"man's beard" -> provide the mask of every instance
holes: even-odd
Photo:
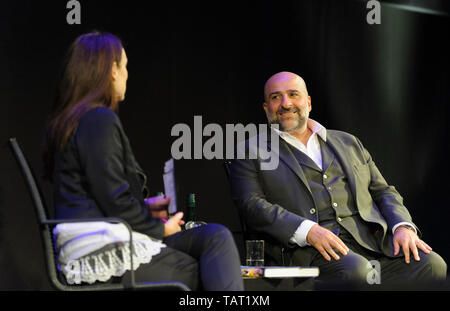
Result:
[[[276,112],[270,114],[270,121],[269,119],[270,124],[279,124],[279,130],[285,132],[294,132],[304,127],[307,122],[309,113],[305,112],[302,114],[300,109],[296,107],[292,107],[288,109],[281,108]],[[288,113],[286,112],[293,113],[297,113],[293,116],[288,118],[284,118],[283,121],[280,118],[279,113]],[[288,120],[295,120],[295,122],[289,126],[283,124]]]

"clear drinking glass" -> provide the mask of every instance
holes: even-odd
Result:
[[[249,266],[264,266],[264,240],[246,240],[246,265]]]

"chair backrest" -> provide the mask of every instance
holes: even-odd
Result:
[[[23,153],[21,148],[15,138],[9,138],[8,144],[20,168],[30,195],[38,222],[46,259],[48,275],[53,285],[59,289],[63,289],[64,285],[59,281],[56,269],[56,264],[54,254],[53,241],[50,228],[48,225],[43,225],[48,219],[46,208],[41,189],[36,181],[34,173],[30,167],[26,158]]]
[[[249,237],[248,238],[249,233],[248,233],[244,216],[242,210],[235,204],[234,204],[238,213],[239,217],[240,224],[243,236],[244,241],[248,239]],[[227,178],[228,182],[231,188],[230,178],[231,162],[232,161],[225,161],[224,160],[223,165]]]
[[[51,229],[51,226],[62,222],[71,221],[75,222],[78,220],[57,220],[48,218],[45,201],[42,192],[33,172],[20,146],[15,138],[9,138],[8,145],[20,168],[30,194],[38,221],[46,259],[48,276],[55,289],[69,291],[92,290],[118,290],[131,288],[136,289],[165,290],[179,290],[188,291],[190,290],[186,285],[179,282],[166,281],[160,282],[150,282],[134,283],[134,271],[130,270],[131,276],[131,284],[124,284],[120,283],[112,284],[74,285],[68,285],[62,282],[59,278],[57,268],[56,257]],[[127,226],[129,230],[131,230],[128,224],[124,221],[120,219],[104,218],[105,221],[118,222],[122,223]],[[80,219],[77,221],[99,221],[104,219]],[[130,249],[132,243],[130,238]],[[130,254],[133,253],[131,248]]]
[[[9,138],[9,145],[12,151],[14,156],[18,163],[27,186],[38,218],[40,223],[48,219],[45,204],[41,190],[35,178],[34,173],[31,169],[16,139],[17,138]]]

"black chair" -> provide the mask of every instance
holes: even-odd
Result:
[[[269,279],[264,278],[260,279],[244,279],[244,283],[246,290],[255,291],[269,291],[279,290],[283,291],[300,290],[311,290],[315,288],[315,282],[314,278],[308,278],[298,279],[294,278],[276,279]],[[247,228],[243,212],[235,203],[235,206],[237,209],[239,216],[240,223],[243,236],[244,246],[246,240],[257,239],[261,239],[261,237]],[[230,169],[231,161],[223,161],[223,166],[226,174],[229,185],[231,186],[230,179]],[[284,262],[283,252],[281,256]]]
[[[77,219],[48,219],[44,197],[35,176],[16,139],[17,138],[10,138],[8,144],[20,168],[32,199],[43,244],[48,276],[52,284],[57,290],[70,291],[129,290],[174,290],[189,291],[190,289],[183,283],[172,281],[150,282],[136,282],[133,267],[133,252],[131,228],[128,223],[121,219],[117,218],[99,218]],[[88,222],[94,221],[104,221],[114,223],[121,223],[125,225],[129,231],[130,235],[130,261],[131,266],[130,277],[130,281],[126,283],[118,283],[114,284],[102,283],[74,285],[67,285],[65,281],[60,279],[62,273],[58,273],[57,267],[56,252],[53,246],[54,244],[51,228],[57,224],[61,223]]]
[[[234,204],[237,210],[239,218],[241,230],[242,232],[244,242],[250,238],[249,236],[249,232],[248,232],[243,212],[236,204]],[[224,161],[223,164],[224,169],[227,177],[228,183],[231,187],[230,178],[230,169],[231,161]]]

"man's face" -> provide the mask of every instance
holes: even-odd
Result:
[[[290,132],[301,131],[305,129],[311,107],[311,100],[307,93],[306,87],[302,79],[298,76],[292,73],[282,72],[271,77],[267,82],[265,86],[265,98],[264,109],[270,124],[278,124],[281,131]]]

